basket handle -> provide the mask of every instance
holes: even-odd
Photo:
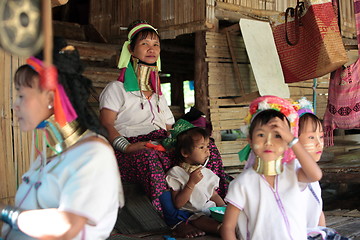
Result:
[[[292,46],[296,45],[299,42],[300,38],[300,26],[302,26],[301,20],[300,16],[301,17],[305,7],[304,4],[304,2],[299,2],[301,1],[297,0],[297,4],[295,8],[293,8],[291,7],[286,9],[285,14],[285,24],[286,40],[289,45]],[[290,16],[295,18],[295,41],[293,42],[291,42],[288,36],[288,29],[287,25],[288,21],[288,16]]]

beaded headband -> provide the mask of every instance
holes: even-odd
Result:
[[[294,107],[297,112],[299,116],[300,117],[305,114],[307,113],[314,114],[313,104],[308,100],[304,97],[302,97],[302,98],[293,103]]]
[[[297,113],[295,109],[292,104],[288,101],[282,98],[275,96],[268,95],[257,98],[250,104],[248,114],[245,120],[248,125],[250,125],[252,121],[256,116],[260,112],[265,110],[272,109],[281,112],[287,118],[290,123],[291,132],[295,137],[298,136],[298,126],[299,118]],[[254,160],[252,155],[248,156],[251,150],[249,146],[247,146],[239,152],[240,161],[245,160],[249,160],[246,166],[252,165]],[[290,148],[285,151],[284,155],[283,162],[290,162],[296,157],[291,148]]]

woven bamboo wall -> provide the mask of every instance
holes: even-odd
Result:
[[[0,122],[1,126],[0,157],[0,200],[4,203],[12,203],[15,195],[18,184],[21,180],[21,176],[29,167],[29,160],[30,138],[31,138],[30,134],[20,132],[17,120],[13,113],[12,108],[16,93],[13,84],[13,76],[17,68],[24,63],[23,59],[16,56],[13,56],[5,52],[0,47],[0,78],[1,82],[0,89],[1,94],[0,98],[1,114]]]
[[[112,43],[122,43],[126,36],[125,28],[133,21],[139,19],[145,19],[158,28],[163,39],[170,39],[183,34],[187,34],[202,30],[217,30],[218,21],[215,16],[215,10],[217,7],[217,3],[223,3],[227,5],[229,10],[233,8],[230,6],[239,6],[251,9],[283,12],[289,7],[294,7],[296,4],[296,0],[131,0],[127,1],[121,0],[104,0],[100,1],[92,0],[90,6],[90,21],[101,34]],[[340,10],[342,35],[347,37],[354,38],[355,29],[353,7],[353,1],[340,1],[339,9]]]
[[[246,139],[239,139],[235,141],[221,141],[220,130],[239,129],[241,125],[244,125],[244,118],[246,115],[248,107],[246,105],[249,103],[235,104],[233,97],[239,96],[240,90],[239,82],[235,80],[234,70],[225,34],[210,32],[206,32],[206,58],[205,60],[208,64],[208,85],[210,112],[210,117],[213,127],[213,135],[220,152],[222,153],[223,162],[226,167],[239,165],[237,154],[238,151],[247,144]],[[256,91],[257,89],[246,52],[244,44],[240,36],[231,35],[231,41],[237,60],[240,71],[242,81],[246,92]]]
[[[163,39],[174,38],[179,35],[191,33],[200,30],[206,29],[205,23],[206,21],[206,0],[131,0],[127,1],[111,0],[101,0],[103,1],[92,0],[90,7],[90,22],[94,25],[97,30],[113,43],[118,43],[123,41],[126,31],[122,28],[126,27],[135,20],[143,18],[158,28]]]

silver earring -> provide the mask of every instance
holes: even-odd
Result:
[[[49,104],[48,107],[48,109],[52,109],[54,107]]]

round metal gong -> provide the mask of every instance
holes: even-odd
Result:
[[[0,0],[0,46],[13,54],[21,56],[29,56],[34,55],[41,50],[43,43],[41,17],[40,0]]]

